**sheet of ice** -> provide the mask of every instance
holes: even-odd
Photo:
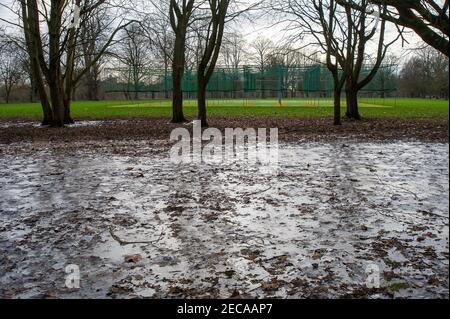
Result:
[[[81,150],[75,154],[60,154],[44,151],[31,155],[2,155],[0,159],[0,296],[13,298],[34,297],[112,297],[132,298],[215,297],[228,298],[232,296],[297,298],[312,297],[324,298],[353,297],[376,298],[405,297],[448,297],[449,231],[448,144],[432,144],[399,142],[382,144],[336,142],[325,144],[288,144],[280,146],[280,169],[277,175],[261,174],[259,167],[246,167],[240,163],[224,166],[198,165],[172,166],[167,154],[136,157],[88,153]],[[81,272],[81,289],[65,288],[65,267],[70,264],[78,265]],[[381,289],[367,289],[367,266],[380,269]],[[132,261],[125,256],[137,256]]]

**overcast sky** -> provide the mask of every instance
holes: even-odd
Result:
[[[248,41],[250,42],[260,36],[266,37],[271,39],[275,42],[285,42],[286,38],[288,34],[284,26],[276,24],[276,19],[272,16],[266,16],[250,22],[246,22],[238,26],[237,29],[242,31]],[[402,43],[402,41],[397,41],[391,48],[389,52],[399,57],[403,61],[411,54],[413,49],[424,46],[424,42],[417,35],[410,31],[404,33],[404,37],[408,43]],[[387,23],[386,35],[386,39],[395,39],[398,34],[396,26],[390,23]],[[376,51],[377,43],[372,43],[368,51]],[[306,43],[298,43],[296,47],[301,47]]]
[[[274,16],[267,16],[260,18],[256,18],[251,21],[240,22],[238,25],[232,26],[237,30],[243,34],[249,43],[258,37],[265,37],[269,38],[276,43],[281,43],[285,37],[286,33],[282,25],[274,25],[275,21]],[[411,32],[406,35],[406,39],[411,43],[407,44],[402,44],[400,40],[393,46],[390,52],[401,58],[402,62],[404,61],[406,57],[410,54],[412,49],[422,46],[423,44],[422,40]],[[11,20],[17,20],[9,10],[3,6],[0,6],[0,17]],[[389,24],[387,31],[387,37],[388,39],[396,36],[396,28]],[[10,7],[14,0],[0,0],[0,3]],[[257,0],[246,0],[250,3]],[[303,46],[305,43],[300,43],[298,47]],[[0,21],[0,25],[6,25]],[[372,50],[376,47],[373,45]]]

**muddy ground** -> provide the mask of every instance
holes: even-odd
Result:
[[[216,117],[209,120],[209,126],[222,129],[230,127],[239,127],[268,128],[277,127],[280,131],[280,140],[288,142],[298,142],[300,138],[309,141],[323,141],[343,137],[377,141],[389,140],[394,139],[448,142],[448,119],[426,119],[422,120],[398,119],[367,119],[355,122],[345,122],[343,126],[331,126],[332,120],[319,118],[303,119],[246,118],[228,118]],[[95,141],[136,140],[167,140],[170,132],[178,126],[168,124],[166,118],[143,119],[128,120],[80,121],[72,129],[57,130],[59,129],[49,130],[40,128],[38,123],[17,121],[13,122],[0,121],[0,144],[6,144],[28,142],[69,142],[82,140],[89,142]]]
[[[210,124],[216,127],[280,127],[280,166],[277,174],[263,174],[257,166],[250,167],[237,163],[221,166],[190,164],[174,168],[168,158],[170,126],[162,119],[132,121],[83,122],[70,129],[43,129],[29,123],[0,123],[0,297],[7,298],[265,298],[449,298],[448,120],[409,121],[395,120],[375,120],[346,124],[340,128],[329,127],[327,120],[241,120],[213,119]],[[78,265],[81,277],[81,289],[70,289],[65,286],[67,265]],[[366,284],[368,269],[379,269],[380,288],[369,289]]]

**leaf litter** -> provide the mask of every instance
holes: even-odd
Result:
[[[192,165],[174,167],[168,158],[168,145],[163,141],[80,142],[67,148],[65,144],[42,148],[40,142],[3,145],[0,161],[0,296],[7,298],[246,298],[448,298],[449,235],[448,142],[390,140],[378,142],[339,138],[321,142],[287,141],[280,146],[280,169],[277,175],[261,174],[258,167],[243,168],[238,163],[226,166]],[[73,264],[80,266],[81,289],[65,288],[65,266]],[[366,287],[367,265],[377,265],[380,270],[381,288],[374,289]]]

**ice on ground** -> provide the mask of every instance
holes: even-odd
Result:
[[[277,175],[262,174],[258,167],[245,167],[237,163],[225,166],[199,165],[172,166],[167,153],[137,157],[80,151],[59,154],[48,149],[34,154],[1,155],[0,163],[0,296],[6,298],[44,298],[103,297],[122,298],[233,297],[328,298],[351,297],[374,298],[448,298],[449,228],[448,144],[401,142],[373,144],[344,142],[287,144],[280,146],[280,167]],[[66,265],[77,265],[80,270],[80,289],[66,288]],[[381,282],[379,288],[367,287],[372,275]]]

